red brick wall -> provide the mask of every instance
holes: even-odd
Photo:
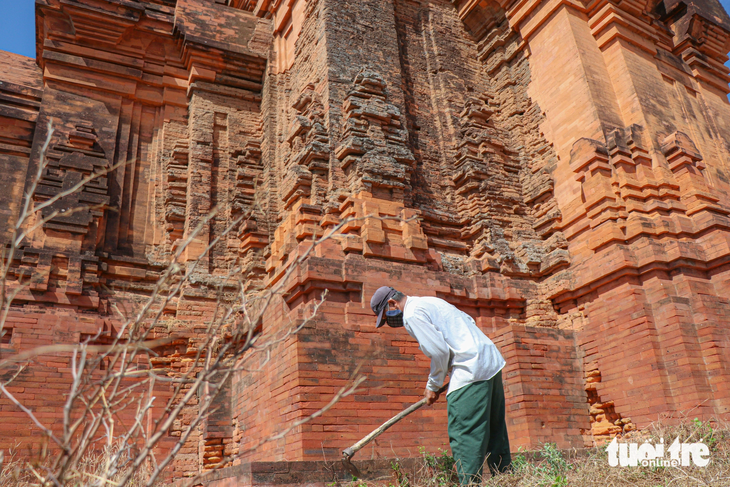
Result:
[[[539,448],[542,443],[553,442],[560,448],[581,448],[589,429],[588,412],[582,367],[574,334],[570,331],[513,325],[498,330],[493,340],[500,349],[507,363],[503,372],[507,410],[507,418],[511,450],[516,451],[520,446],[528,449]]]
[[[0,360],[12,359],[17,354],[29,354],[25,360],[5,364],[0,372],[0,379],[4,382],[17,375],[7,388],[24,406],[31,410],[40,423],[51,430],[57,437],[61,437],[64,415],[64,407],[73,382],[71,352],[31,353],[41,347],[60,345],[73,346],[91,340],[103,329],[112,330],[120,324],[115,320],[71,309],[57,309],[28,306],[24,308],[14,308],[9,314],[3,332],[10,332],[10,341],[0,346]],[[0,399],[0,411],[7,420],[0,423],[0,449],[7,450],[12,449],[22,453],[28,449],[40,455],[43,443],[54,453],[55,447],[29,419],[25,412],[18,409],[4,394]],[[159,416],[172,392],[171,385],[158,383],[154,393],[156,400],[150,413]],[[118,416],[120,423],[133,424],[136,412],[136,405],[128,407],[118,407]],[[170,447],[169,438],[161,443],[159,453],[164,454]],[[147,356],[141,355],[138,361],[141,368],[146,368]],[[99,368],[90,372],[92,379],[103,374]],[[122,388],[134,385],[134,380],[123,380]],[[93,360],[95,352],[89,352],[89,360]],[[171,349],[167,354],[176,355]],[[99,431],[99,437],[105,433]]]

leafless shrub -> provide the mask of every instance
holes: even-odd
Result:
[[[264,312],[279,295],[288,278],[318,245],[336,235],[342,226],[358,218],[348,219],[311,240],[311,245],[287,269],[277,284],[266,290],[248,291],[240,269],[234,267],[224,276],[218,277],[219,287],[218,298],[187,368],[176,374],[155,368],[151,361],[158,349],[171,343],[175,338],[153,336],[153,329],[168,329],[163,312],[172,301],[180,297],[186,285],[190,283],[202,258],[247,215],[242,216],[208,245],[197,260],[181,264],[180,256],[215,215],[217,207],[176,248],[170,262],[161,274],[150,295],[142,298],[131,309],[115,307],[116,318],[122,325],[105,345],[91,344],[102,332],[80,344],[52,344],[1,358],[0,371],[17,369],[10,379],[0,383],[0,392],[26,414],[46,440],[39,458],[31,459],[13,452],[2,466],[0,485],[84,486],[152,486],[164,478],[164,473],[200,425],[215,409],[215,400],[233,373],[248,373],[265,363],[274,347],[296,333],[313,320],[325,297],[314,303],[307,317],[274,337],[263,333],[261,323]],[[8,389],[8,385],[37,358],[49,355],[65,357],[69,360],[72,382],[63,408],[61,426],[47,424]],[[16,296],[29,285],[20,279],[10,282],[9,273],[15,256],[28,236],[57,213],[41,218],[39,211],[79,189],[89,180],[104,175],[116,168],[94,174],[73,187],[41,203],[33,202],[33,195],[47,161],[45,157],[53,131],[49,121],[48,137],[41,152],[41,161],[30,192],[26,194],[10,243],[4,250],[0,275],[0,336]],[[341,398],[351,394],[364,379],[355,371],[348,384],[335,394],[326,406],[312,415],[292,424],[286,425],[274,437],[262,439],[254,449],[266,442],[283,437],[296,427],[325,413]],[[171,440],[169,432],[185,411],[194,411],[178,435]],[[155,387],[160,384],[172,384],[172,393],[163,400],[155,396]],[[131,421],[120,421],[121,411],[126,412]],[[164,439],[167,448],[159,450]]]

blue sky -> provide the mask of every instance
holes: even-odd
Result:
[[[24,55],[30,57],[35,57],[34,0],[0,0],[0,50],[2,50]],[[725,7],[726,11],[730,12],[730,0],[720,0],[720,3]],[[730,67],[730,61],[726,64]]]
[[[0,0],[0,50],[2,50],[24,55],[30,57],[35,57],[35,37],[34,0]]]

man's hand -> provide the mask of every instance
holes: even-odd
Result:
[[[425,399],[426,397],[426,404],[430,406],[431,405],[438,400],[440,394],[439,392],[431,391],[430,389],[426,388],[424,394]]]

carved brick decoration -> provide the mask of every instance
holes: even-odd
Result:
[[[171,260],[194,272],[179,297],[167,303],[154,334],[175,337],[145,365],[174,378],[187,373],[220,294],[234,290],[223,278],[233,269],[243,279],[245,293],[282,286],[262,320],[262,333],[278,337],[305,318],[326,289],[328,296],[314,321],[276,346],[264,368],[233,374],[218,397],[219,407],[190,437],[165,475],[171,484],[204,472],[203,485],[299,485],[322,478],[322,467],[371,430],[421,396],[429,364],[405,330],[375,330],[368,300],[380,285],[391,285],[411,295],[440,296],[469,313],[503,351],[510,440],[514,449],[555,442],[562,448],[590,446],[647,426],[660,415],[725,418],[730,412],[730,124],[729,85],[730,18],[716,0],[513,2],[505,0],[37,0],[37,60],[0,52],[0,107],[0,240],[7,248],[36,174],[40,174],[23,239],[8,268],[8,290],[17,292],[0,340],[2,357],[52,343],[108,342],[120,328],[116,309],[136,310]],[[403,420],[372,444],[372,458],[409,457],[420,447],[436,449],[446,442],[446,402],[442,401]],[[62,391],[71,384],[67,356],[33,361],[12,383],[17,397],[44,408],[44,421],[59,426],[63,407]],[[0,410],[13,420],[0,422],[0,448],[39,446],[33,422],[2,396]],[[261,442],[326,405],[357,368],[367,377],[359,390],[278,441]],[[168,448],[187,426],[181,421],[172,426],[160,448]],[[337,228],[334,236],[310,252],[311,238]],[[74,190],[39,212],[38,205],[76,186]],[[154,395],[165,402],[171,390],[159,384]],[[40,152],[51,129],[44,167]],[[0,381],[18,371],[0,368]]]
[[[335,151],[336,156],[348,177],[349,192],[356,193],[362,190],[373,192],[373,188],[382,188],[394,190],[396,200],[401,197],[404,190],[410,188],[410,176],[415,160],[407,144],[407,135],[399,108],[388,101],[385,80],[376,71],[364,70],[356,75],[352,87],[345,98],[343,108],[345,119],[342,141]]]
[[[43,228],[75,234],[85,234],[89,232],[92,221],[97,228],[104,213],[104,207],[109,203],[108,190],[108,179],[104,173],[109,167],[109,163],[100,149],[92,125],[84,122],[76,125],[74,130],[68,134],[68,142],[57,145],[47,155],[48,163],[43,172],[35,195],[40,202],[63,193],[70,193],[43,209],[41,213],[44,220]],[[81,183],[96,174],[103,174],[83,184]],[[72,189],[78,186],[78,190]]]
[[[165,219],[166,223],[165,228],[169,235],[170,240],[173,242],[183,237],[184,224],[185,220],[185,211],[187,200],[187,181],[189,176],[188,163],[189,153],[187,140],[176,141],[171,156],[167,159],[166,176],[165,211]]]
[[[290,145],[292,155],[287,168],[287,174],[283,182],[283,196],[286,208],[290,206],[303,197],[308,200],[310,204],[322,205],[327,195],[330,148],[328,132],[325,127],[324,109],[318,95],[314,90],[314,86],[310,84],[304,90],[293,106],[297,113],[292,123],[287,141]]]

